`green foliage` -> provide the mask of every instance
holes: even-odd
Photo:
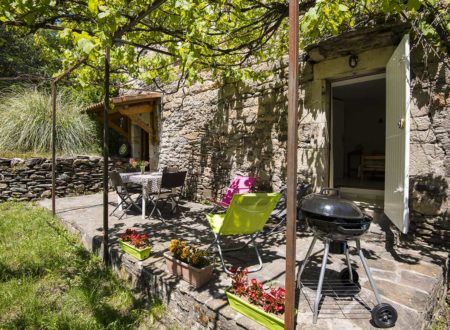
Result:
[[[325,37],[336,35],[344,31],[382,23],[388,20],[393,20],[407,22],[411,23],[414,32],[419,38],[423,36],[428,45],[437,49],[441,48],[443,56],[449,49],[450,16],[447,0],[410,0],[406,1],[400,0],[366,0],[362,1],[342,0],[318,0],[315,5],[308,10],[301,20],[301,45],[305,46],[318,40]]]
[[[260,74],[249,69],[249,63],[278,60],[287,53],[288,40],[287,33],[288,2],[284,0],[220,0],[212,1],[190,0],[118,0],[61,1],[56,5],[56,1],[20,1],[0,0],[0,22],[7,25],[24,27],[37,34],[46,29],[53,30],[57,39],[64,67],[68,67],[77,59],[86,57],[88,65],[74,72],[81,86],[87,87],[101,83],[105,46],[113,46],[111,55],[112,77],[115,87],[121,87],[131,78],[143,81],[148,84],[178,80],[189,83],[199,81],[205,78],[200,74],[206,71],[209,75],[226,79],[262,78]],[[425,42],[436,51],[441,47],[445,56],[450,48],[448,36],[449,26],[448,0],[365,0],[361,1],[345,0],[324,0],[310,1],[300,1],[300,34],[302,47],[326,37],[359,27],[367,26],[390,19],[411,23],[421,42]]]
[[[49,151],[51,147],[51,131],[52,121],[51,94],[44,90],[40,91],[36,89],[16,87],[13,91],[5,92],[0,96],[0,150],[6,151],[44,153]],[[99,149],[97,138],[97,129],[95,123],[87,114],[82,111],[84,106],[74,96],[63,90],[58,93],[57,104],[57,129],[56,148],[58,153],[68,155],[83,153],[96,153]]]
[[[67,233],[58,222],[46,211],[30,204],[8,202],[0,204],[0,288],[0,323],[2,328],[19,329],[109,329],[152,328],[155,318],[161,317],[164,312],[161,303],[155,303],[149,308],[134,298],[128,285],[116,277],[110,269],[104,267],[99,259],[91,255],[80,245],[75,237]]]
[[[0,26],[0,59],[0,73],[2,77],[16,77],[21,75],[34,76],[51,77],[53,73],[57,71],[59,63],[57,58],[49,58],[47,53],[48,47],[41,47],[43,40],[41,39],[46,39],[46,46],[54,46],[51,34],[43,31],[39,38],[27,33],[26,29],[18,30],[7,29],[5,26]],[[4,82],[3,85],[9,85],[10,83]]]

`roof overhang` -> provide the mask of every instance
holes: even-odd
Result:
[[[361,28],[339,34],[339,35],[327,38],[317,43],[309,45],[305,49],[306,54],[304,60],[312,64],[321,62],[321,61],[360,53],[368,50],[390,46],[398,44],[406,31],[410,29],[410,24],[402,22],[393,22],[389,23],[380,24],[370,27]]]
[[[137,105],[144,103],[150,103],[159,101],[163,95],[160,93],[153,92],[149,93],[135,95],[127,95],[123,96],[115,97],[111,99],[112,110],[122,107],[124,108],[127,107]],[[97,112],[102,111],[104,106],[104,102],[103,101],[91,105],[86,108],[85,111],[90,112]]]

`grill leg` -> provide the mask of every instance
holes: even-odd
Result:
[[[322,297],[322,289],[327,262],[328,256],[329,251],[330,241],[329,239],[325,239],[324,244],[325,245],[324,249],[324,253],[320,274],[316,295],[314,306],[314,312],[313,323],[316,324],[317,322],[319,309],[319,305]]]
[[[372,289],[375,295],[376,301],[377,299],[377,304],[381,304],[381,300],[379,292],[373,279],[372,276],[370,269],[365,258],[360,245],[360,240],[356,238],[356,243],[357,251],[358,253],[366,273],[370,283]]]
[[[317,238],[315,235],[310,245],[304,260],[299,271],[297,278],[297,287],[300,288],[301,286],[301,276],[309,260],[309,258],[311,254],[317,239]]]
[[[349,269],[349,274],[350,280],[352,283],[354,282],[353,275],[352,267],[350,262],[349,251],[348,242],[346,242],[345,251],[346,260],[348,269]]]

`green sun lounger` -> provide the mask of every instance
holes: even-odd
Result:
[[[282,195],[278,193],[247,193],[243,194],[235,194],[230,205],[225,213],[213,214],[207,214],[206,217],[209,222],[210,226],[215,237],[214,241],[210,247],[216,246],[221,260],[222,265],[226,273],[231,274],[230,270],[225,265],[223,257],[223,252],[234,251],[239,250],[245,247],[251,242],[253,245],[259,261],[259,266],[253,270],[249,270],[249,272],[254,272],[262,269],[263,264],[261,258],[255,239],[266,223],[279,200]],[[231,236],[232,235],[250,235],[250,241],[242,246],[237,248],[224,250],[221,246],[221,236]]]

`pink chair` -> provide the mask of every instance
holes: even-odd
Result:
[[[253,186],[257,179],[253,177],[243,176],[236,176],[232,181],[230,185],[220,201],[217,201],[213,199],[207,199],[212,203],[223,208],[227,208],[230,204],[234,194],[241,194],[250,192]]]

